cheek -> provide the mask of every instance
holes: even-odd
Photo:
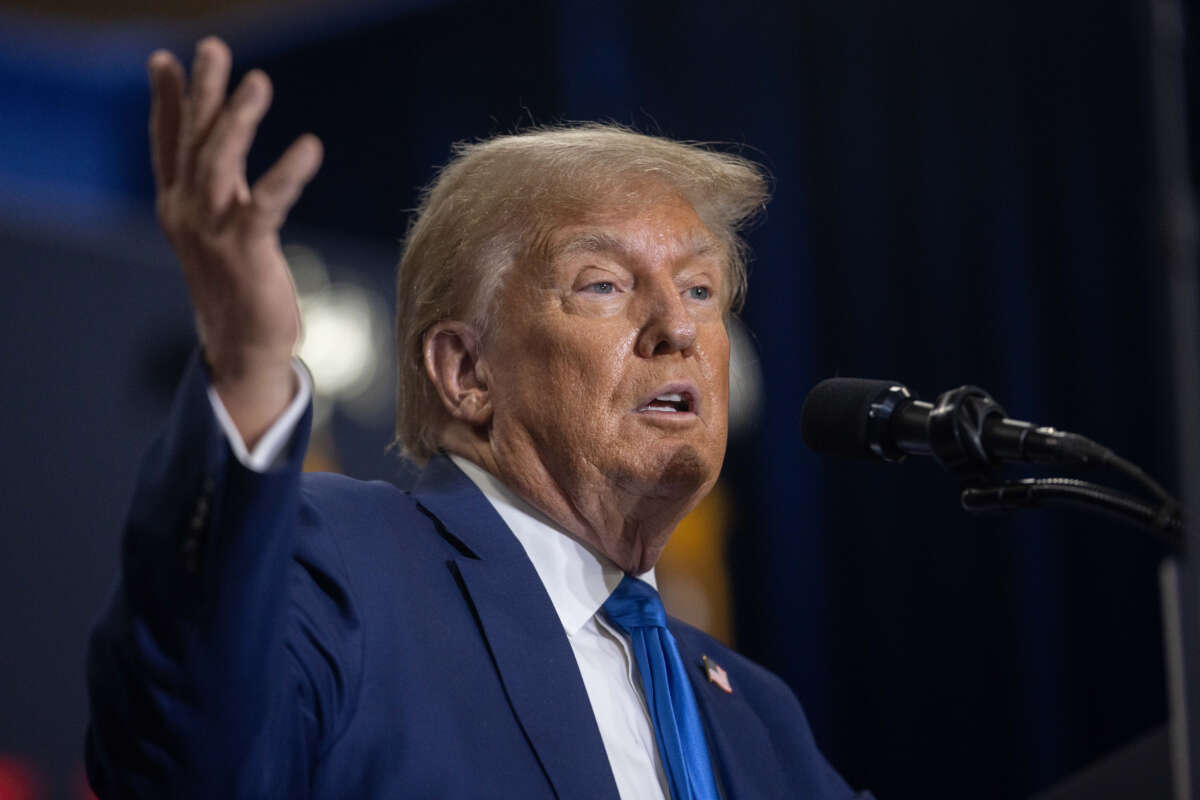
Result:
[[[707,377],[719,399],[724,398],[727,406],[729,391],[729,368],[730,346],[728,337],[722,324],[720,331],[714,331],[704,347],[704,362],[706,366]]]
[[[547,354],[546,368],[554,390],[563,396],[572,398],[573,407],[589,418],[579,420],[584,427],[604,427],[612,406],[626,402],[623,379],[625,366],[628,362],[626,343],[616,336],[606,335],[602,332],[581,327],[569,336],[559,339]]]
[[[493,377],[495,402],[498,414],[512,412],[539,426],[563,429],[604,427],[604,411],[615,401],[620,402],[621,365],[627,362],[623,354],[629,346],[628,342],[592,326],[549,326],[532,331],[518,342],[508,342],[507,357],[494,361]]]
[[[604,392],[612,387],[629,360],[636,331],[630,331],[629,327],[608,321],[598,324],[595,320],[588,323],[577,321],[573,324],[567,322],[553,330],[547,331],[540,337],[539,356],[545,359],[547,370],[554,373],[559,380],[571,382],[571,386],[563,386],[559,388],[585,393]]]

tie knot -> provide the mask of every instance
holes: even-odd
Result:
[[[635,628],[653,627],[666,628],[666,614],[658,592],[649,584],[630,575],[626,575],[602,606],[610,621],[628,634]]]

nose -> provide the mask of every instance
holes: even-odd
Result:
[[[637,354],[646,358],[679,352],[688,355],[695,345],[697,334],[696,324],[681,295],[672,282],[670,285],[655,287],[648,300],[646,318],[637,342]]]

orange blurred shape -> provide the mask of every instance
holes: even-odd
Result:
[[[42,784],[36,769],[30,762],[18,756],[10,755],[0,755],[0,800],[39,800],[44,796]]]
[[[302,467],[304,472],[341,472],[341,468],[337,457],[335,444],[327,426],[312,432]]]
[[[656,568],[656,575],[665,606],[671,614],[708,633],[720,641],[730,644],[734,638],[731,591],[725,556],[728,527],[732,518],[732,498],[726,486],[719,481],[711,493],[678,525],[662,554]]]

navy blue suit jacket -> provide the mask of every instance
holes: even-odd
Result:
[[[169,424],[144,461],[125,531],[121,584],[91,638],[88,664],[91,716],[86,745],[89,778],[99,797],[446,798],[617,798],[617,791],[576,661],[552,604],[523,549],[481,493],[447,458],[434,458],[409,494],[389,484],[299,472],[309,420],[295,437],[285,465],[261,475],[238,464],[208,406],[205,370],[194,362],[177,397]],[[846,798],[854,795],[817,750],[798,701],[779,679],[686,624],[671,621],[683,661],[689,666],[722,792],[728,798]],[[726,668],[734,691],[729,695],[703,677],[702,654]]]

